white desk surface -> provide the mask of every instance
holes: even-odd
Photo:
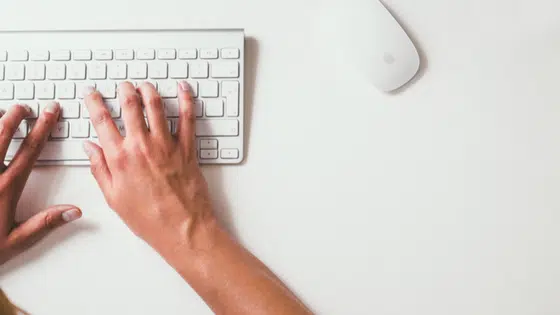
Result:
[[[0,12],[0,29],[244,27],[248,36],[248,160],[240,167],[207,167],[205,171],[222,216],[244,244],[273,269],[317,314],[422,314],[431,315],[558,314],[560,310],[560,104],[558,89],[560,81],[560,2],[546,0],[521,1],[501,0],[386,0],[386,4],[397,14],[422,52],[424,65],[419,79],[397,95],[385,95],[372,88],[367,81],[350,77],[329,63],[327,51],[314,42],[313,21],[324,0],[150,1],[99,0],[95,1],[55,0],[3,0]],[[0,284],[15,301],[34,314],[53,315],[82,314],[211,314],[202,301],[153,251],[136,239],[108,208],[87,168],[48,168],[34,172],[21,204],[22,211],[35,211],[51,203],[75,203],[85,210],[82,222],[58,231],[39,246],[0,269]]]

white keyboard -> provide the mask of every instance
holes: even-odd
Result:
[[[39,159],[38,164],[88,165],[89,161],[83,150],[82,144],[85,139],[97,142],[96,134],[89,120],[89,116],[81,94],[84,86],[93,85],[104,96],[106,105],[121,133],[127,135],[121,118],[122,114],[117,95],[117,87],[120,82],[129,81],[137,85],[145,81],[152,82],[162,97],[170,130],[175,133],[178,115],[177,86],[179,80],[188,81],[196,97],[196,129],[199,163],[204,164],[239,164],[244,158],[244,31],[236,30],[107,31],[0,32],[0,108],[7,109],[15,103],[27,104],[33,109],[33,116],[20,125],[9,148],[7,162],[13,157],[22,141],[33,126],[34,120],[47,104],[55,100],[61,104],[62,112],[60,119]]]

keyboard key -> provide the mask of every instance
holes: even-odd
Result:
[[[126,79],[127,77],[127,64],[122,62],[116,62],[114,63],[110,63],[108,67],[108,75],[110,79]]]
[[[48,106],[54,101],[41,101],[40,100],[39,105],[40,112],[44,112],[47,107]]]
[[[20,82],[15,84],[15,98],[22,100],[33,100],[35,95],[34,94],[34,84],[30,82]]]
[[[232,117],[239,117],[240,89],[239,82],[235,81],[222,81],[222,95],[226,100],[226,108],[227,116]]]
[[[129,75],[131,79],[145,79],[148,77],[147,74],[147,64],[143,62],[131,62],[129,65]]]
[[[66,79],[66,65],[62,63],[48,63],[46,67],[46,73],[47,79],[52,80],[62,80]]]
[[[50,52],[47,50],[36,50],[30,52],[30,60],[33,61],[49,61],[50,57]]]
[[[218,50],[216,49],[201,49],[200,51],[200,55],[201,59],[217,59],[218,57]]]
[[[82,112],[82,118],[87,118],[87,119],[91,118],[88,111],[87,106],[83,100],[82,102],[81,100],[80,105]]]
[[[105,63],[101,63],[96,62],[89,64],[88,63],[87,70],[89,79],[100,80],[105,80],[107,77],[107,67]]]
[[[22,121],[16,130],[13,136],[14,139],[23,139],[27,136],[28,132],[28,122],[26,121]]]
[[[140,49],[136,51],[136,56],[138,60],[151,60],[155,59],[155,50],[153,49]]]
[[[222,149],[221,152],[221,158],[224,159],[238,159],[239,157],[239,150],[237,149]]]
[[[86,78],[86,64],[84,63],[70,63],[68,66],[68,79],[73,80],[85,80]]]
[[[225,48],[221,50],[221,57],[224,59],[238,59],[240,58],[240,54],[239,49],[235,48]]]
[[[113,54],[112,50],[96,50],[94,53],[94,59],[97,60],[103,61],[108,60],[112,60],[113,58]]]
[[[168,70],[167,63],[165,62],[151,62],[153,63],[149,63],[148,68],[149,77],[153,79],[166,79],[168,76]]]
[[[92,137],[94,138],[98,138],[97,133],[93,125],[90,122],[90,127],[89,127],[91,134]]]
[[[70,123],[70,133],[72,138],[89,138],[90,134],[89,126],[89,122],[86,120],[71,120]]]
[[[39,107],[38,102],[34,101],[29,101],[25,102],[22,102],[27,105],[31,108],[32,112],[32,114],[28,117],[31,118],[37,118],[39,114]]]
[[[106,100],[105,104],[106,104],[108,110],[112,118],[120,118],[121,116],[121,110],[120,105],[118,100]]]
[[[191,73],[191,77],[194,78],[208,78],[208,63],[204,61],[198,61],[196,62],[192,62],[190,66]]]
[[[79,99],[83,99],[84,97],[83,93],[86,87],[91,87],[96,88],[96,83],[93,81],[79,81],[81,82],[76,82],[76,87],[77,95]]]
[[[203,81],[199,83],[200,85],[200,96],[203,97],[218,97],[219,95],[218,81]]]
[[[14,63],[8,63],[5,67],[5,76],[7,80],[14,80],[12,81],[24,80],[25,76],[25,68],[24,64]]]
[[[73,58],[74,60],[79,61],[88,61],[92,60],[92,54],[91,50],[77,50],[72,52]]]
[[[171,60],[176,59],[176,53],[175,49],[160,49],[158,52],[158,59],[163,60]]]
[[[0,61],[7,61],[7,51],[3,50],[0,50]]]
[[[200,148],[203,149],[218,149],[218,140],[214,139],[202,139],[204,140],[200,140]]]
[[[205,102],[206,106],[205,105],[206,112],[206,116],[209,117],[223,117],[224,115],[224,110],[223,101],[220,99],[211,99],[213,100],[208,100]]]
[[[170,119],[172,120],[168,120],[171,124],[171,133],[172,135],[176,135],[178,126],[178,119]]]
[[[194,103],[195,107],[195,113],[196,117],[203,117],[203,107],[204,105],[202,100],[200,100],[196,99]]]
[[[173,61],[169,62],[169,77],[175,79],[184,79],[188,78],[188,63],[183,61]]]
[[[69,122],[65,121],[61,121],[63,122],[58,122],[51,133],[51,138],[55,139],[59,139],[68,138],[69,136]]]
[[[27,50],[10,50],[8,53],[8,60],[11,61],[28,61],[29,55]]]
[[[117,129],[121,135],[121,136],[125,137],[126,135],[126,131],[124,121],[120,120],[116,120],[114,121],[117,128]]]
[[[13,100],[14,98],[14,84],[10,82],[0,82],[0,100]]]
[[[172,81],[166,80],[167,81],[162,81],[158,82],[158,91],[160,94],[162,98],[176,98],[178,94],[177,95],[177,90],[178,86],[176,81]]]
[[[61,101],[60,104],[62,111],[61,117],[64,118],[79,118],[80,116],[80,103],[77,101]]]
[[[212,63],[211,68],[211,74],[212,78],[239,78],[240,73],[239,72],[239,63],[236,61],[226,61],[224,62],[216,62]]]
[[[96,83],[97,89],[105,99],[112,99],[116,98],[116,85],[114,82],[110,81],[97,81]]]
[[[190,80],[186,80],[191,88],[192,96],[194,97],[198,97],[198,81]]]
[[[210,136],[239,136],[239,121],[235,119],[230,119],[226,120],[196,120],[196,136],[206,137]]]
[[[134,58],[134,51],[130,49],[122,49],[120,50],[116,50],[115,53],[115,59],[118,60],[133,60]]]
[[[0,81],[4,80],[4,65],[2,64],[0,64]]]
[[[41,100],[53,100],[55,97],[55,86],[53,82],[39,82],[35,84],[36,93],[36,97]]]
[[[166,117],[175,118],[175,117],[179,117],[179,104],[177,99],[164,99],[164,112]]]
[[[57,98],[60,99],[74,99],[76,96],[75,84],[72,82],[58,82],[60,83],[56,83],[55,89]]]
[[[201,149],[200,154],[201,159],[217,159],[218,157],[218,150],[202,150]]]
[[[145,80],[147,81],[143,81],[151,84],[152,84],[155,89],[157,90],[158,88],[158,82],[155,80]]]
[[[39,63],[31,63],[27,65],[26,70],[26,75],[25,75],[28,80],[45,80],[46,76],[46,68],[45,64]]]
[[[195,49],[181,49],[183,50],[179,50],[179,54],[178,58],[183,60],[188,59],[197,59],[197,50]]]
[[[51,59],[55,61],[69,61],[70,59],[71,54],[69,50],[55,50],[57,51],[53,51],[51,55]]]

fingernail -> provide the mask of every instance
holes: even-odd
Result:
[[[184,81],[180,81],[179,84],[182,91],[188,92],[190,91],[190,87],[188,83],[189,82]]]
[[[89,142],[85,141],[83,144],[83,149],[87,156],[91,158],[92,154],[93,156],[93,151]]]
[[[31,107],[27,106],[29,105],[24,104],[20,104],[18,105],[25,109],[28,113],[31,113],[32,111]]]
[[[66,222],[71,222],[76,220],[80,218],[81,217],[81,213],[78,209],[74,208],[72,209],[71,209],[62,213],[62,219]]]
[[[92,86],[85,86],[82,91],[82,95],[85,97],[86,97],[95,92],[95,88]]]
[[[46,106],[45,111],[49,113],[57,113],[60,108],[60,104],[57,102],[51,102]]]

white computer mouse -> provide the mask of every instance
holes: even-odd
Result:
[[[394,91],[407,83],[418,73],[420,66],[420,58],[417,49],[405,31],[383,4],[377,0],[333,0],[327,2],[320,12],[318,34],[328,46],[329,52],[336,55],[345,63],[353,66],[355,70],[379,89],[386,92]]]

